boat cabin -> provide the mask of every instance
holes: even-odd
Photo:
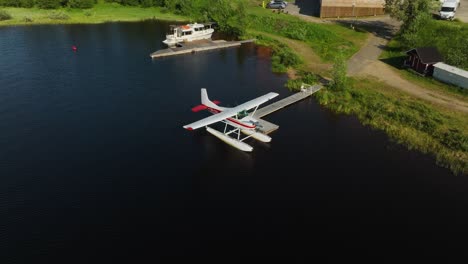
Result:
[[[178,25],[170,25],[169,35],[180,37],[184,36],[191,35],[195,32],[198,32],[213,28],[215,24],[214,22],[202,24],[199,24],[195,22],[194,24]]]

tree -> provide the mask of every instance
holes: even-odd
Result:
[[[348,77],[346,76],[347,70],[347,66],[346,61],[343,55],[342,54],[338,54],[335,58],[332,70],[332,83],[331,87],[335,90],[345,90],[348,84]]]
[[[0,0],[0,6],[11,6],[16,7],[20,6],[20,2],[17,0]]]
[[[95,1],[93,0],[69,0],[68,2],[68,6],[72,8],[80,8],[84,9],[88,8],[92,8],[95,3]]]
[[[212,1],[208,12],[210,17],[218,23],[222,31],[237,35],[243,35],[247,26],[248,17],[247,16],[247,5],[246,1],[242,0],[235,1],[225,0],[219,0],[215,1]]]
[[[46,9],[55,9],[59,7],[60,7],[61,1],[59,0],[36,0],[37,5],[39,8]]]
[[[403,22],[405,24],[402,26],[406,26],[412,23],[417,16],[421,13],[430,13],[434,9],[436,1],[432,0],[385,0],[385,8],[386,12],[390,14],[390,16],[395,18]]]
[[[34,0],[20,0],[19,3],[21,7],[29,8],[33,7],[35,3],[34,4]]]

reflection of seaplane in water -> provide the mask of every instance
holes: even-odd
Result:
[[[260,127],[259,121],[253,117],[259,105],[277,96],[279,94],[271,92],[232,108],[229,108],[218,106],[219,101],[210,101],[208,97],[206,89],[201,89],[201,104],[191,109],[194,113],[203,110],[209,110],[213,115],[190,124],[184,126],[185,129],[192,130],[202,127],[206,127],[207,131],[225,142],[243,151],[252,151],[253,147],[243,142],[246,139],[251,137],[263,142],[270,142],[272,138],[258,131],[258,127]],[[225,123],[224,133],[207,126],[216,122],[221,122]],[[253,108],[255,110],[250,113],[246,112]],[[245,134],[245,137],[241,138],[241,132]],[[228,125],[235,129],[228,130]],[[228,136],[232,134],[237,136],[235,137]]]

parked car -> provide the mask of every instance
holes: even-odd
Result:
[[[282,9],[286,8],[286,4],[285,4],[281,2],[270,2],[267,4],[267,8],[274,9]]]
[[[288,2],[287,1],[277,0],[271,0],[270,3],[283,3],[286,7],[288,4]]]
[[[455,18],[455,14],[457,10],[457,8],[460,4],[459,0],[446,0],[442,5],[440,11],[439,10],[439,15],[441,19],[447,19],[452,20]]]

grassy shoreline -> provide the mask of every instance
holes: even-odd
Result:
[[[385,132],[391,140],[408,148],[413,149],[432,156],[438,165],[449,169],[455,174],[468,174],[468,120],[462,113],[454,112],[412,97],[385,84],[374,79],[367,78],[363,79],[352,79],[346,90],[337,91],[329,88],[323,89],[314,95],[321,105],[337,113],[356,115],[362,124]],[[295,29],[290,27],[288,31],[275,30],[275,24],[288,22],[295,20],[287,16],[275,14],[278,19],[285,18],[280,22],[273,22],[263,19],[265,23],[260,27],[253,27],[248,31],[260,40],[258,44],[276,47],[280,45],[288,46],[287,50],[299,58],[298,63],[287,65],[287,68],[295,70],[294,76],[301,82],[300,78],[309,79],[310,70],[303,66],[310,62],[311,55],[307,56],[306,52],[293,47],[285,38],[301,41],[320,57],[315,63],[330,62],[329,52],[323,52],[323,47],[317,47],[317,42],[310,46],[310,39],[303,40],[293,33]],[[345,51],[341,53],[348,58],[365,43],[363,36],[354,31],[334,25],[323,25],[321,29],[339,30],[338,37],[331,41],[344,42]],[[466,99],[466,93],[455,88],[447,86],[439,87],[437,82],[407,77],[411,81],[417,83],[424,82],[424,86],[460,99]],[[320,73],[325,77],[330,77],[332,72],[324,70]],[[326,48],[332,48],[333,53],[341,50],[331,45]],[[257,10],[255,15],[262,15],[262,10]],[[272,59],[272,64],[278,63],[278,60]],[[274,65],[272,70],[281,68]],[[313,27],[318,27],[314,23]],[[321,42],[326,46],[326,42]],[[265,25],[269,23],[274,25]]]
[[[169,13],[165,9],[158,7],[151,7],[147,8],[128,6],[124,6],[114,3],[109,3],[101,2],[89,9],[80,9],[62,8],[55,10],[49,10],[34,8],[24,8],[0,7],[0,9],[7,11],[12,17],[12,19],[0,21],[0,26],[34,25],[41,24],[93,24],[109,22],[138,21],[150,19],[155,19],[171,21],[188,21],[189,18],[182,16]],[[61,14],[69,18],[64,19],[56,18],[52,18],[54,14]]]
[[[440,107],[429,104],[419,99],[414,98],[400,91],[396,90],[384,83],[377,80],[367,79],[351,79],[351,83],[347,89],[342,91],[334,91],[330,89],[323,89],[315,95],[320,103],[335,112],[339,113],[356,115],[363,124],[385,132],[391,140],[403,145],[409,149],[414,149],[434,157],[438,165],[449,169],[455,174],[463,174],[468,175],[468,124],[466,116],[462,113],[449,111]]]

